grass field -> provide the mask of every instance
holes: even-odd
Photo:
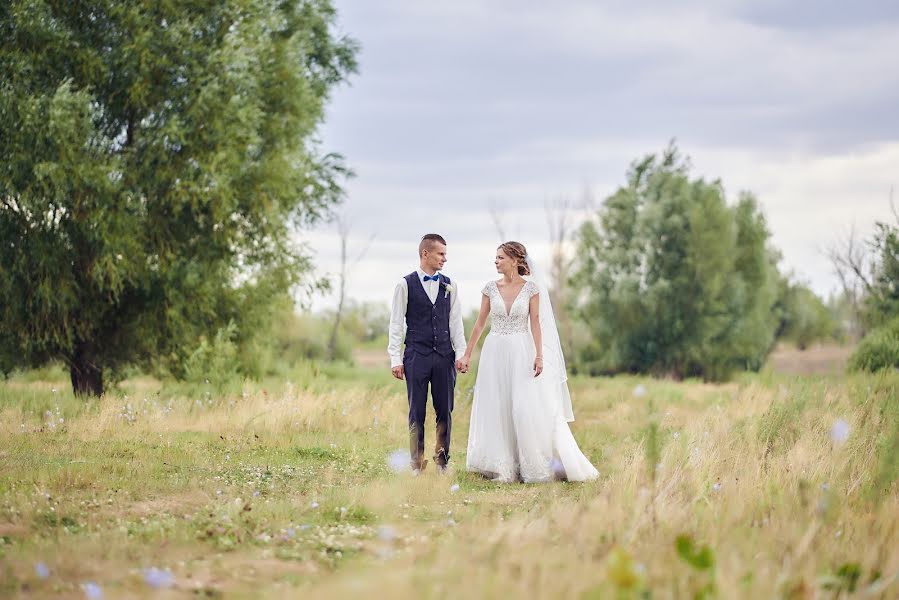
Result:
[[[690,598],[899,598],[899,376],[787,375],[769,371],[722,385],[630,378],[574,379],[575,436],[602,476],[589,484],[499,485],[463,472],[473,377],[460,378],[454,421],[453,471],[443,477],[430,470],[418,478],[391,469],[390,453],[406,447],[405,391],[385,370],[336,367],[299,371],[293,381],[266,382],[231,391],[207,387],[165,387],[150,379],[132,379],[99,401],[82,402],[71,397],[63,375],[52,370],[11,379],[0,387],[0,597],[338,597],[433,598],[455,597]]]

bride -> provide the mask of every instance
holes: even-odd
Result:
[[[565,366],[551,304],[545,286],[521,277],[536,274],[523,244],[507,241],[498,248],[495,263],[497,271],[503,275],[502,281],[489,281],[484,287],[479,315],[460,365],[467,372],[471,356],[490,315],[491,329],[483,345],[475,388],[467,452],[467,468],[498,481],[542,482],[557,479],[584,481],[598,477],[598,472],[578,448],[567,423],[574,420]]]

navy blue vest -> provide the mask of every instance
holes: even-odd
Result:
[[[419,354],[427,356],[434,352],[451,359],[455,357],[449,331],[450,302],[445,285],[450,283],[450,279],[440,273],[439,286],[436,301],[432,304],[417,272],[413,272],[405,277],[407,283],[408,293],[407,309],[405,315],[407,327],[405,342],[407,351],[410,349]]]

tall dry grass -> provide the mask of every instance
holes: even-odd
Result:
[[[423,598],[468,595],[478,597],[712,597],[733,598],[896,597],[899,593],[899,501],[896,482],[899,438],[899,374],[817,378],[783,377],[769,373],[721,386],[627,378],[574,380],[575,436],[602,473],[598,481],[585,484],[497,485],[463,472],[470,397],[463,380],[454,417],[453,473],[442,477],[431,471],[418,478],[389,469],[387,455],[406,444],[405,402],[401,387],[376,378],[330,386],[300,383],[262,389],[254,385],[224,397],[204,392],[166,397],[149,382],[84,406],[41,388],[28,396],[35,383],[2,392],[0,468],[0,571],[5,595],[39,596],[80,593],[79,584],[94,580],[112,597],[157,593],[143,580],[142,569],[152,565],[172,570],[170,595],[217,594],[240,597],[296,595],[336,598],[376,593],[378,597]],[[38,561],[49,565],[53,575],[42,580],[33,569]]]

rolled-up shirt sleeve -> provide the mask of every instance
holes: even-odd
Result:
[[[451,294],[451,303],[449,320],[450,322],[450,334],[455,354],[457,360],[462,358],[467,347],[464,331],[464,326],[462,318],[462,314],[461,303],[459,299],[459,291],[458,284],[454,284],[455,289],[453,294]]]
[[[388,345],[387,350],[390,358],[391,368],[403,365],[402,352],[402,346],[406,328],[405,317],[408,299],[408,288],[405,279],[401,279],[395,288],[392,301],[391,315],[388,333]]]

